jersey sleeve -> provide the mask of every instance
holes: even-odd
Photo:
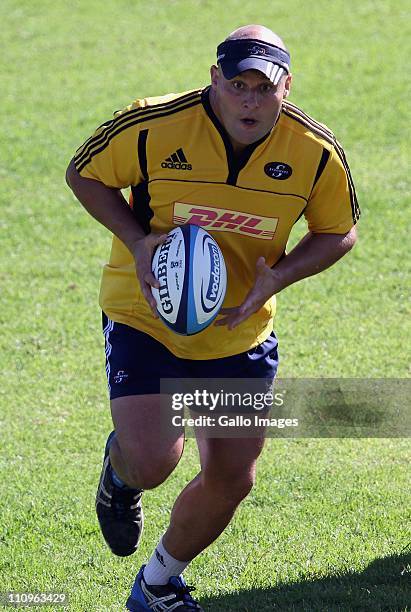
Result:
[[[142,181],[143,179],[138,157],[139,117],[139,108],[135,104],[115,113],[113,119],[98,127],[94,133],[77,151],[74,157],[75,167],[81,176],[99,181],[109,187],[116,188],[125,188],[131,185],[135,185]]]
[[[343,234],[349,231],[358,221],[360,212],[350,171],[342,148],[337,144],[330,149],[327,162],[320,176],[314,185],[304,213],[308,223],[309,230],[315,233],[330,233]]]

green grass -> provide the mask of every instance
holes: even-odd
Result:
[[[345,1],[239,3],[234,1],[99,2],[4,0],[1,4],[1,112],[0,188],[2,244],[0,365],[3,373],[0,416],[2,492],[0,506],[0,590],[67,590],[72,611],[120,611],[136,570],[149,554],[166,524],[176,492],[195,474],[199,464],[193,440],[188,441],[185,458],[166,484],[146,496],[147,527],[141,548],[132,559],[115,559],[103,545],[94,516],[93,501],[105,436],[110,427],[98,306],[99,275],[110,246],[110,236],[82,211],[64,184],[64,170],[72,154],[96,126],[135,97],[189,89],[206,83],[216,44],[232,29],[248,22],[265,23],[281,33],[292,52],[294,83],[291,100],[333,129],[344,146],[354,177],[363,214],[359,227],[360,241],[352,253],[329,271],[287,289],[279,298],[276,329],[281,341],[281,377],[409,377],[409,304],[407,300],[409,207],[407,111],[410,84],[405,69],[410,52],[405,0]],[[406,475],[410,446],[406,439],[308,440],[270,440],[260,462],[258,484],[222,537],[189,567],[187,578],[196,585],[205,609],[244,612],[287,610],[410,610],[409,491]],[[304,233],[304,223],[298,223],[290,245]]]

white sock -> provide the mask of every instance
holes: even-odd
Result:
[[[171,576],[179,576],[191,561],[179,561],[171,556],[164,547],[161,539],[148,563],[145,568],[143,574],[145,582],[150,585],[163,585],[167,584]]]

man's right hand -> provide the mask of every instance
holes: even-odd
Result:
[[[152,311],[155,318],[158,318],[156,302],[151,291],[151,287],[159,288],[159,283],[153,275],[151,265],[154,252],[157,246],[165,242],[167,238],[167,234],[155,234],[151,233],[137,240],[133,246],[132,252],[135,262],[137,277],[143,294]]]

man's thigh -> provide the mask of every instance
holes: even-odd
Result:
[[[140,456],[153,457],[174,452],[181,444],[183,433],[180,428],[170,427],[170,402],[160,400],[160,378],[174,378],[178,380],[190,377],[196,378],[200,376],[210,381],[217,377],[254,378],[267,382],[274,378],[278,364],[277,341],[273,334],[262,344],[245,353],[226,358],[200,361],[179,360],[164,346],[146,334],[123,324],[115,323],[103,315],[103,327],[106,349],[106,369],[111,402],[112,416],[120,447],[130,459],[138,461]],[[215,462],[223,464],[230,470],[230,464],[247,467],[253,463],[262,450],[264,435],[258,436],[253,431],[253,439],[200,439],[199,444],[201,462],[210,466]]]
[[[277,338],[273,332],[263,343],[246,352],[210,362],[206,364],[197,364],[197,376],[208,376],[209,384],[219,397],[218,389],[222,388],[222,396],[227,391],[228,398],[232,395],[240,397],[240,402],[233,405],[225,401],[221,405],[217,404],[216,409],[212,411],[207,407],[191,408],[193,417],[200,415],[213,418],[213,426],[196,427],[196,435],[202,468],[210,475],[227,479],[237,479],[244,475],[251,474],[254,478],[256,462],[264,447],[266,427],[255,423],[254,416],[264,414],[256,410],[253,403],[242,404],[241,398],[245,399],[249,396],[259,397],[271,391],[278,365]],[[238,425],[228,426],[224,424],[235,420],[245,418]],[[219,422],[224,415],[224,421]]]
[[[161,344],[146,334],[129,326],[112,321],[103,313],[103,331],[105,339],[106,370],[112,417],[116,432],[114,453],[119,453],[131,471],[135,467],[141,471],[143,465],[146,472],[158,470],[165,471],[177,463],[183,448],[184,438],[182,430],[170,426],[170,415],[165,413],[164,407],[170,404],[160,394],[160,381],[162,377],[180,377],[182,372],[179,361]]]
[[[160,378],[172,377],[181,378],[182,371],[179,361],[166,347],[148,335],[127,325],[115,322],[103,314],[103,332],[105,337],[106,371],[111,404],[111,411],[117,440],[124,454],[132,456],[140,452],[148,456],[152,454],[161,454],[163,450],[171,448],[181,436],[181,431],[170,427],[170,418],[166,419],[165,407],[171,404],[160,395]]]
[[[134,395],[121,397],[111,400],[111,412],[117,440],[120,447],[123,458],[129,463],[141,464],[141,461],[153,464],[163,460],[178,460],[181,454],[184,441],[184,437],[179,429],[171,427],[165,418],[163,405],[160,394],[151,394],[147,395]]]

